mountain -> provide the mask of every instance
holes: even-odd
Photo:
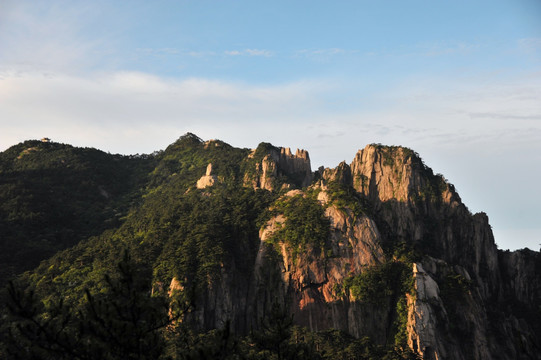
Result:
[[[42,141],[26,141],[10,148],[0,154],[0,285],[4,285],[9,278],[24,271],[36,267],[40,261],[93,235],[98,235],[106,229],[118,226],[145,183],[147,174],[155,167],[154,158],[147,156],[128,156],[112,155],[90,148],[75,148],[69,145]]]
[[[20,322],[35,327],[34,340],[21,348],[31,352],[37,338],[44,340],[43,348],[77,343],[80,349],[95,341],[77,333],[90,323],[94,340],[105,321],[96,322],[96,296],[107,304],[107,294],[121,293],[121,280],[134,278],[126,269],[136,269],[138,279],[147,284],[128,297],[148,300],[139,304],[150,314],[149,303],[161,299],[168,304],[164,317],[174,323],[159,331],[158,342],[172,358],[197,358],[184,352],[211,338],[222,357],[241,354],[246,358],[307,358],[540,359],[541,355],[541,253],[526,249],[513,252],[497,250],[486,213],[471,214],[453,187],[442,175],[435,175],[414,151],[403,147],[372,144],[358,151],[351,163],[312,171],[308,152],[261,143],[255,150],[236,148],[218,140],[204,141],[189,132],[162,152],[151,155],[125,157],[53,143],[27,142],[15,146],[0,155],[0,179],[2,248],[8,254],[2,263],[4,277],[32,268],[41,258],[43,262],[8,288],[13,308],[37,296],[36,314],[12,310],[13,324]],[[74,314],[54,333],[66,335],[66,340],[43,338],[46,327],[39,319],[65,319],[57,306]],[[174,304],[182,303],[181,319],[175,318]],[[29,338],[27,328],[20,326],[16,335]],[[110,345],[98,342],[112,352]]]

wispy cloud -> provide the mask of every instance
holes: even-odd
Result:
[[[323,58],[328,58],[336,56],[355,54],[359,53],[359,50],[354,50],[339,48],[323,48],[319,49],[302,49],[295,52],[294,55],[296,57],[302,57]]]
[[[339,48],[330,48],[326,49],[303,49],[298,51],[297,54],[302,55],[310,56],[319,55],[332,55],[343,54],[347,52],[346,50]]]
[[[90,38],[85,36],[88,27],[92,27],[94,20],[98,18],[97,9],[89,5],[77,6],[67,3],[54,2],[32,3],[20,1],[7,1],[2,7],[0,14],[0,62],[4,67],[16,67],[22,70],[33,70],[37,69],[50,71],[61,70],[65,72],[94,66],[98,58],[114,48],[113,43],[114,34],[104,37],[97,36]],[[105,7],[101,11],[108,11]]]
[[[188,51],[185,53],[189,56],[198,58],[203,57],[217,56],[216,55],[218,54],[214,51],[195,51],[191,50],[193,51]]]
[[[318,138],[323,139],[328,138],[333,139],[337,138],[342,137],[346,134],[345,133],[341,131],[335,131],[331,132],[323,132],[317,135]]]
[[[478,44],[474,44],[461,42],[456,43],[454,42],[435,42],[437,43],[419,45],[418,49],[421,55],[428,56],[442,56],[459,54],[462,55],[471,53],[480,49],[482,47]]]
[[[152,55],[163,55],[161,54],[170,55],[176,55],[181,53],[182,52],[178,49],[174,48],[157,48],[159,49],[153,48],[137,48],[136,51],[143,54]]]
[[[532,53],[536,53],[541,52],[541,38],[524,38],[518,40],[518,46],[520,50],[530,54]]]
[[[482,112],[481,113],[477,112],[473,112],[468,115],[473,119],[493,119],[516,120],[541,120],[541,113],[530,115],[521,115],[505,113]]]
[[[167,129],[174,127],[177,136],[184,130],[205,127],[220,129],[253,126],[263,123],[287,122],[314,115],[326,87],[325,83],[301,81],[271,86],[252,85],[195,78],[174,80],[136,72],[120,72],[83,77],[57,74],[47,77],[40,73],[15,73],[3,72],[0,81],[0,97],[3,104],[0,108],[1,142],[3,148],[26,138],[47,133],[53,138],[55,133],[72,129],[75,140],[94,141],[96,146],[113,147],[118,151],[125,147],[134,148],[130,139],[121,140],[118,133],[122,129],[160,128]],[[104,137],[103,132],[108,132],[112,135]],[[81,130],[75,131],[74,126]]]
[[[147,56],[154,56],[159,57],[172,56],[176,58],[183,57],[191,57],[198,58],[209,57],[213,57],[217,55],[217,53],[213,51],[199,50],[189,50],[173,48],[137,48],[136,51],[137,54]]]
[[[243,50],[232,50],[224,51],[224,54],[230,56],[253,56],[272,57],[275,53],[269,50],[261,49],[245,49]]]
[[[474,79],[464,86],[463,81],[448,78],[434,79],[411,79],[401,85],[392,85],[378,92],[366,93],[350,85],[324,79],[284,83],[271,86],[193,78],[177,80],[139,72],[118,72],[76,76],[50,72],[46,74],[36,72],[0,71],[0,123],[2,127],[1,144],[5,146],[22,139],[13,134],[39,128],[55,131],[76,124],[81,127],[111,129],[111,133],[123,127],[138,128],[152,123],[153,127],[189,129],[193,126],[244,132],[251,128],[260,130],[262,124],[297,126],[308,137],[319,138],[322,133],[338,134],[351,144],[377,142],[409,145],[438,146],[464,141],[467,136],[476,137],[486,142],[499,136],[498,146],[513,146],[517,138],[516,129],[530,129],[520,136],[531,145],[540,142],[539,132],[531,129],[540,129],[541,107],[538,100],[541,95],[541,75],[525,75],[513,82],[506,77],[505,82],[487,82],[482,78],[476,84]],[[341,109],[334,106],[334,99],[343,96],[365,99],[357,106],[350,105]],[[125,145],[116,138],[110,142],[118,145],[118,152]],[[104,138],[100,135],[93,137],[97,144],[105,142]],[[84,138],[90,138],[93,131],[84,131]],[[283,131],[271,130],[278,137],[283,135]],[[306,125],[322,125],[312,131]],[[359,131],[363,132],[363,140],[357,139]]]

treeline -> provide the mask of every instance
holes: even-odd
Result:
[[[27,141],[10,148],[0,154],[0,286],[5,285],[8,279],[37,266],[39,262],[91,236],[98,235],[107,229],[118,227],[129,210],[140,197],[140,192],[145,186],[149,172],[154,168],[156,159],[152,158],[130,158],[119,155],[111,155],[95,149],[87,148],[75,148],[69,145],[36,141]]]
[[[248,149],[236,149],[220,141],[206,142],[189,133],[162,152],[146,157],[128,157],[106,154],[94,149],[78,149],[63,144],[32,142],[21,143],[0,155],[0,201],[0,224],[2,264],[13,264],[25,257],[28,261],[26,266],[3,271],[12,275],[35,266],[39,261],[50,256],[33,271],[23,274],[0,295],[3,304],[0,343],[0,358],[17,359],[404,359],[416,358],[404,347],[376,345],[368,339],[356,339],[335,330],[316,333],[295,326],[287,311],[277,305],[246,335],[233,334],[228,327],[199,333],[186,321],[196,308],[196,296],[219,277],[222,269],[236,269],[236,281],[247,283],[259,248],[259,228],[278,211],[288,218],[278,235],[298,255],[308,246],[314,246],[325,252],[325,241],[329,233],[329,223],[314,196],[281,197],[287,189],[271,192],[243,186],[246,173],[269,147],[263,143],[250,159]],[[213,174],[219,179],[214,187],[196,190],[195,184],[209,163],[213,163]],[[351,292],[380,277],[351,278]],[[183,290],[170,297],[165,289],[174,277],[178,280]],[[332,199],[348,198],[347,188]],[[400,274],[400,268],[391,267],[389,274]],[[387,276],[388,284],[396,287],[392,276]]]
[[[238,336],[230,332],[228,326],[204,333],[196,332],[182,321],[196,307],[191,289],[175,292],[169,297],[162,294],[152,294],[149,278],[131,258],[126,251],[113,273],[104,277],[101,284],[101,290],[97,295],[86,291],[84,301],[77,305],[64,303],[62,294],[46,301],[39,297],[32,286],[26,287],[19,283],[10,283],[6,296],[7,308],[0,332],[0,357],[4,359],[72,359],[90,360],[137,359],[324,359],[417,359],[416,355],[407,350],[376,345],[367,338],[355,339],[340,331],[332,330],[316,333],[293,325],[293,319],[286,310],[275,304],[267,315],[259,321],[259,328],[250,332],[247,336]]]

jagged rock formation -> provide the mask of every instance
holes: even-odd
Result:
[[[290,148],[277,148],[271,147],[261,160],[255,163],[255,173],[251,176],[247,173],[245,177],[245,183],[255,188],[265,189],[270,191],[275,190],[276,186],[281,183],[287,186],[291,182],[297,186],[304,187],[309,185],[312,179],[312,175],[309,155],[307,151],[298,149],[294,156],[291,152]],[[288,178],[289,182],[284,183],[283,178]],[[253,159],[256,150],[253,150],[251,156]]]
[[[37,282],[60,284],[65,280],[69,289],[82,283],[71,267],[81,266],[80,276],[85,277],[94,270],[94,264],[84,263],[96,253],[105,254],[120,243],[129,243],[152,271],[154,295],[172,296],[197,283],[196,307],[184,320],[202,330],[221,328],[229,324],[232,331],[244,335],[259,326],[261,320],[276,303],[289,310],[297,324],[311,330],[340,329],[358,338],[369,337],[377,344],[409,348],[425,359],[541,359],[541,254],[533,251],[502,252],[497,249],[486,213],[471,214],[451,184],[443,176],[434,174],[413,151],[403,147],[370,145],[358,151],[351,163],[342,162],[335,169],[321,168],[312,173],[309,154],[304,150],[291,151],[264,143],[254,150],[234,148],[217,140],[204,142],[194,134],[187,134],[148,162],[153,165],[140,206],[115,233],[104,234],[100,250],[82,246],[68,256],[71,274],[63,281],[58,258],[54,266],[45,263],[36,273]],[[23,159],[36,155],[30,146],[12,152]]]
[[[369,218],[364,216],[357,218],[350,212],[341,210],[334,206],[329,206],[324,213],[330,220],[331,229],[329,239],[331,256],[313,248],[307,251],[304,255],[293,258],[285,243],[280,244],[281,260],[278,264],[281,283],[280,287],[283,297],[291,296],[290,305],[296,320],[313,331],[332,328],[344,330],[356,336],[378,329],[376,333],[378,339],[383,340],[385,331],[380,320],[368,313],[379,314],[385,319],[385,314],[375,306],[358,304],[351,297],[338,294],[336,288],[352,273],[360,273],[364,267],[376,265],[384,261],[384,254],[380,245],[381,239],[376,227]],[[262,241],[255,267],[255,274],[262,273],[262,269],[275,267],[272,260],[265,260],[273,250],[265,242],[286,220],[282,215],[278,215],[267,222],[260,235]],[[268,280],[264,276],[255,282],[264,283]]]
[[[196,187],[198,189],[203,189],[207,187],[213,186],[217,181],[217,177],[216,176],[212,174],[212,165],[213,164],[209,163],[206,170],[206,174],[200,178],[197,182]]]
[[[440,312],[444,311],[444,306],[439,294],[439,288],[437,284],[424,270],[421,264],[414,264],[413,268],[415,280],[415,295],[408,297],[408,345],[425,359],[439,359],[447,358],[447,355],[444,351],[444,346],[437,335],[437,325],[435,321],[437,315],[430,304],[434,304],[440,308]],[[444,317],[447,314],[443,313]]]
[[[461,201],[453,186],[440,175],[434,175],[414,152],[406,148],[369,145],[357,153],[351,164],[341,163],[336,169],[320,169],[315,175],[320,179],[305,190],[283,196],[307,196],[311,192],[317,192],[316,198],[323,208],[331,226],[325,252],[309,245],[300,256],[294,256],[285,238],[269,245],[269,239],[283,227],[287,219],[281,214],[272,217],[260,231],[261,243],[248,293],[240,296],[243,309],[237,306],[239,290],[228,293],[227,275],[219,286],[222,295],[217,295],[212,302],[227,307],[214,314],[219,318],[226,316],[245,319],[247,323],[236,322],[239,331],[255,326],[254,320],[263,315],[275,300],[289,307],[297,323],[314,331],[331,328],[341,329],[357,337],[368,336],[380,344],[391,342],[397,317],[396,299],[384,298],[378,303],[358,301],[350,292],[340,293],[348,279],[361,275],[367,269],[392,260],[389,250],[403,243],[427,254],[412,264],[415,289],[407,295],[407,344],[425,359],[520,359],[539,358],[541,341],[537,326],[516,316],[516,309],[501,310],[501,305],[511,299],[518,304],[540,304],[539,253],[527,257],[522,252],[506,253],[498,252],[487,217],[484,213],[472,215]],[[306,186],[311,178],[308,154],[299,150],[294,157],[289,150],[281,148],[280,152],[272,150],[256,164],[257,178],[245,185],[275,191],[276,178],[286,175],[300,180],[297,184]],[[340,204],[332,194],[336,185],[353,190],[353,200],[366,206],[362,213],[356,213],[351,204]]]

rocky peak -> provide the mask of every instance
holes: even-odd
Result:
[[[351,163],[342,162],[334,169],[318,168],[316,181],[308,188],[298,189],[311,183],[312,176],[308,151],[277,147],[263,143],[256,150],[236,149],[232,157],[230,145],[217,140],[203,141],[189,132],[168,148],[168,154],[189,153],[185,158],[172,156],[168,166],[186,165],[190,170],[186,188],[196,185],[200,189],[220,185],[241,201],[266,201],[259,192],[248,192],[223,177],[228,166],[244,176],[244,185],[269,190],[290,188],[280,196],[268,196],[267,213],[247,206],[254,216],[238,216],[239,224],[234,220],[212,223],[212,232],[196,232],[211,240],[201,243],[217,245],[224,258],[205,260],[213,269],[197,296],[197,309],[190,313],[188,320],[204,330],[223,328],[230,320],[231,331],[242,334],[257,328],[259,319],[269,312],[274,301],[290,311],[296,324],[313,330],[340,329],[358,338],[370,337],[376,345],[393,344],[398,333],[407,346],[424,359],[540,359],[541,339],[541,254],[532,251],[502,252],[497,250],[487,216],[483,213],[472,215],[462,203],[453,186],[426,166],[415,152],[403,147],[370,145],[358,151]],[[164,189],[177,189],[179,196],[161,197],[169,192],[153,192],[149,205],[165,202],[165,206],[156,206],[158,216],[175,216],[181,200],[188,203],[212,198],[224,210],[231,203],[206,191],[188,194],[175,180],[163,183]],[[160,229],[156,244],[163,242],[162,253],[153,266],[174,266],[180,250],[189,249],[187,241],[198,242],[187,230],[179,237],[173,220],[165,232]],[[194,280],[187,275],[172,278],[167,292],[172,267],[167,269],[152,289],[170,296]],[[59,145],[32,141],[11,149],[11,158],[32,156],[37,150]],[[132,217],[120,234],[131,236],[134,248],[140,244],[140,226]],[[304,232],[310,232],[322,224],[325,232],[312,233],[304,239]],[[207,229],[207,216],[197,216],[203,223],[201,229]],[[206,245],[192,256],[199,257],[209,249]],[[104,199],[110,196],[98,183],[97,187]],[[397,273],[397,265],[412,271]],[[257,233],[259,219],[266,220]],[[157,228],[151,228],[144,234],[154,234]],[[182,261],[193,255],[187,250]],[[190,165],[193,153],[198,162]],[[206,163],[206,170],[198,166]],[[223,232],[228,236],[214,236]]]
[[[420,161],[413,151],[402,147],[390,147],[372,144],[357,152],[351,166],[353,180],[353,185],[356,190],[373,200],[386,201],[392,199],[399,201],[407,201],[411,196],[413,189],[421,186],[422,178]]]
[[[212,165],[213,164],[209,163],[206,170],[206,176],[211,176],[212,170]]]
[[[349,165],[343,160],[337,167],[333,169],[329,168],[326,168],[322,170],[318,170],[321,174],[322,179],[327,183],[334,182],[344,185],[352,185],[351,169]]]
[[[280,155],[288,156],[291,157],[292,155],[291,151],[289,147],[285,148],[280,148]]]
[[[482,285],[480,289],[485,297],[496,292],[498,280],[497,250],[487,216],[482,213],[473,216],[462,203],[452,184],[449,184],[443,176],[432,172],[414,151],[403,147],[372,144],[357,152],[351,166],[354,189],[371,202],[376,212],[380,227],[394,233],[394,238],[404,242],[412,241],[418,244],[422,243],[428,253],[433,256],[439,257],[448,262],[463,265]]]
[[[310,184],[312,176],[310,160],[307,150],[297,149],[295,155],[292,154],[290,148],[281,148],[278,163],[278,168],[283,174],[292,178],[298,181],[300,186],[304,187]]]
[[[279,199],[302,195],[308,198],[318,189],[316,199],[323,208],[330,228],[324,251],[308,245],[296,258],[286,240],[275,236],[288,223],[285,214],[277,213],[260,229],[260,245],[254,266],[250,294],[253,305],[249,308],[256,318],[261,317],[272,298],[278,298],[281,304],[287,304],[297,323],[312,330],[341,329],[357,337],[370,336],[379,345],[390,341],[390,331],[398,306],[383,296],[377,304],[360,301],[353,296],[348,284],[389,261],[404,261],[388,252],[404,244],[422,252],[423,257],[412,264],[413,289],[405,295],[406,321],[404,329],[408,347],[425,359],[488,359],[507,351],[503,358],[520,358],[520,354],[533,354],[539,341],[521,335],[535,333],[535,328],[510,311],[504,315],[506,320],[490,320],[494,309],[486,310],[486,305],[496,301],[518,301],[523,304],[534,304],[540,296],[538,271],[541,261],[536,253],[498,254],[486,213],[472,215],[462,203],[452,184],[426,166],[415,152],[404,147],[369,145],[358,151],[350,165],[342,161],[335,169],[319,168],[318,181],[307,190],[292,190]],[[287,182],[299,185],[312,178],[308,153],[299,149],[293,154],[290,148],[276,148],[268,144],[251,152],[246,161],[256,169],[251,186],[272,190]],[[338,190],[350,198],[336,198]],[[212,303],[237,303],[233,301],[216,301]],[[516,336],[522,336],[518,347]],[[495,335],[503,337],[495,342]]]
[[[255,159],[255,174],[245,176],[245,184],[257,188],[270,190],[274,190],[279,183],[285,179],[286,183],[299,187],[304,187],[309,185],[312,179],[311,165],[309,155],[307,150],[297,149],[293,156],[290,148],[277,148],[269,144],[260,144],[257,149],[249,154],[248,159]],[[261,160],[257,160],[259,155]]]
[[[420,199],[438,200],[456,206],[462,203],[452,184],[448,184],[441,174],[433,174],[431,169],[425,166],[418,154],[407,148],[399,146],[384,146],[377,144],[371,144],[358,151],[351,165],[351,170],[354,188],[372,200],[378,202],[383,202],[391,200],[401,202],[410,202]]]

